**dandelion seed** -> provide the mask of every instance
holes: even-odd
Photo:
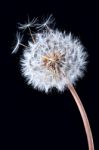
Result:
[[[33,18],[33,19],[30,23],[29,16],[28,18],[28,22],[24,24],[18,23],[19,25],[19,29],[21,29],[26,30],[28,27],[29,31],[29,32],[33,42],[35,42],[35,41],[32,34],[30,27],[34,27],[37,20],[37,18]]]
[[[25,30],[30,27],[34,27],[37,20],[37,18],[33,18],[33,20],[31,21],[29,20],[29,16],[28,19],[27,23],[23,24],[19,23],[18,22],[19,26],[18,28],[24,30]]]
[[[39,30],[41,30],[45,28],[50,29],[49,26],[49,25],[53,23],[55,19],[52,17],[52,14],[46,19],[47,20],[40,24],[39,23],[35,25],[38,27],[35,27]]]
[[[17,53],[18,50],[20,45],[24,47],[24,48],[28,48],[29,47],[25,45],[21,43],[21,42],[23,38],[24,37],[19,35],[21,34],[17,32],[16,35],[16,37],[17,41],[15,46],[12,52],[12,54]]]
[[[18,53],[17,52],[19,48],[19,46],[22,40],[22,36],[21,38],[20,33],[17,32],[16,35],[16,39],[17,41],[15,46],[12,52],[12,54],[14,53]]]

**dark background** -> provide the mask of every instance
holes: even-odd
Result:
[[[89,55],[89,61],[86,73],[83,79],[79,80],[77,84],[76,89],[80,96],[89,118],[89,119],[93,133],[95,145],[95,150],[98,150],[98,123],[99,119],[98,112],[99,114],[98,103],[99,98],[98,95],[98,60],[99,40],[98,36],[99,32],[98,19],[99,21],[99,6],[98,1],[82,1],[50,0],[23,0],[9,0],[4,1],[0,0],[0,59],[1,89],[1,102],[3,102],[2,109],[3,107],[2,116],[4,125],[3,125],[5,133],[2,138],[5,140],[5,137],[11,141],[6,143],[2,146],[12,147],[12,143],[15,142],[13,149],[17,147],[23,149],[23,145],[28,149],[32,149],[36,150],[41,149],[47,149],[76,150],[88,150],[87,146],[86,137],[84,130],[83,124],[78,110],[76,105],[69,91],[67,90],[63,93],[58,93],[55,89],[50,93],[46,95],[45,93],[37,91],[28,86],[27,85],[20,72],[19,62],[20,56],[22,49],[19,49],[19,52],[15,55],[11,55],[13,42],[15,40],[15,36],[17,29],[17,23],[20,22],[24,23],[29,15],[31,20],[34,17],[38,17],[47,16],[51,14],[55,17],[56,26],[61,30],[71,31],[75,36],[78,36],[87,50]],[[10,140],[10,136],[12,137]]]

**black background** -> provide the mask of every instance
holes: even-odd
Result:
[[[99,32],[98,19],[99,21],[99,8],[98,1],[82,1],[50,0],[34,0],[16,0],[10,1],[5,1],[0,1],[0,59],[1,89],[1,101],[4,107],[2,113],[3,121],[8,120],[4,124],[4,131],[6,131],[3,138],[7,137],[11,141],[3,145],[8,147],[12,146],[12,143],[15,142],[13,149],[17,147],[23,149],[23,145],[28,149],[46,149],[77,150],[88,150],[87,146],[86,137],[84,130],[83,124],[78,110],[76,105],[69,91],[67,90],[62,94],[54,90],[50,93],[46,95],[45,93],[37,91],[33,89],[26,84],[24,79],[21,77],[19,61],[22,49],[20,48],[18,53],[15,55],[11,55],[13,43],[17,29],[17,23],[19,22],[23,23],[27,20],[27,16],[31,16],[29,18],[47,16],[51,14],[55,17],[56,26],[61,30],[71,31],[75,36],[78,36],[87,50],[89,55],[89,61],[86,73],[83,79],[79,80],[76,86],[77,91],[82,100],[84,106],[88,115],[93,133],[95,145],[95,150],[98,150],[98,122],[99,118],[98,113],[99,113],[98,108],[99,99],[98,94],[98,60],[99,40],[98,36]],[[10,132],[13,127],[13,134]],[[16,126],[13,126],[15,122]],[[8,111],[10,113],[8,116]]]

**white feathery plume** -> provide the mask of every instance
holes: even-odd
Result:
[[[49,26],[53,21],[52,19],[52,15],[50,15],[48,19],[42,24],[35,24],[35,25],[37,29],[41,29],[41,31],[36,33],[34,37],[32,37],[30,29],[30,34],[32,38],[32,41],[28,40],[28,47],[22,44],[25,48],[23,54],[23,56],[20,61],[22,74],[26,79],[28,84],[32,86],[32,87],[41,91],[45,91],[46,93],[48,92],[54,87],[58,89],[58,91],[64,91],[66,87],[68,88],[73,96],[76,103],[80,112],[84,125],[88,143],[89,150],[94,150],[94,145],[93,138],[88,118],[82,103],[76,91],[73,86],[77,80],[83,76],[86,69],[87,58],[87,54],[84,47],[78,38],[73,38],[72,34],[66,34],[65,32],[63,33],[58,30],[50,29]],[[21,23],[19,28],[22,29],[26,29],[27,27],[34,26],[34,24],[36,20],[34,19],[33,21],[23,25]],[[17,43],[12,53],[16,53],[20,44],[20,34],[17,34]],[[45,28],[45,30],[42,29]]]
[[[25,30],[29,27],[34,27],[37,20],[37,18],[33,18],[33,20],[31,22],[28,16],[28,21],[24,24],[18,23],[19,25],[19,27],[17,28]]]
[[[16,39],[17,41],[15,46],[12,52],[12,54],[14,53],[18,53],[17,52],[19,48],[19,46],[22,40],[22,36],[21,38],[20,33],[17,32],[16,35]]]
[[[36,27],[38,30],[43,30],[41,29],[45,28],[49,29],[49,25],[53,23],[55,19],[53,18],[52,14],[46,19],[47,20],[42,23],[38,23],[37,22]]]

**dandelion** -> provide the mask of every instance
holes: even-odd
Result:
[[[22,74],[26,79],[28,84],[32,86],[32,87],[41,91],[45,91],[47,93],[54,87],[58,89],[58,91],[62,92],[67,88],[69,89],[74,98],[79,110],[84,124],[85,130],[87,137],[89,150],[94,150],[94,146],[92,134],[88,118],[82,103],[73,85],[75,85],[76,81],[83,76],[86,69],[87,58],[87,54],[84,47],[78,38],[74,38],[71,33],[67,34],[65,32],[61,32],[57,29],[52,29],[48,26],[54,21],[51,14],[48,19],[42,24],[36,24],[35,27],[37,29],[41,29],[39,32],[37,31],[34,36],[31,34],[31,30],[29,30],[32,38],[32,41],[28,40],[28,46],[27,46],[20,44],[20,33],[17,37],[18,41],[13,53],[18,49],[19,45],[25,46],[24,47],[24,49],[23,56],[20,61]],[[21,29],[25,29],[30,26],[29,22],[27,25],[20,26]],[[46,30],[43,28],[46,27]],[[36,21],[34,19],[34,21],[32,23]]]

